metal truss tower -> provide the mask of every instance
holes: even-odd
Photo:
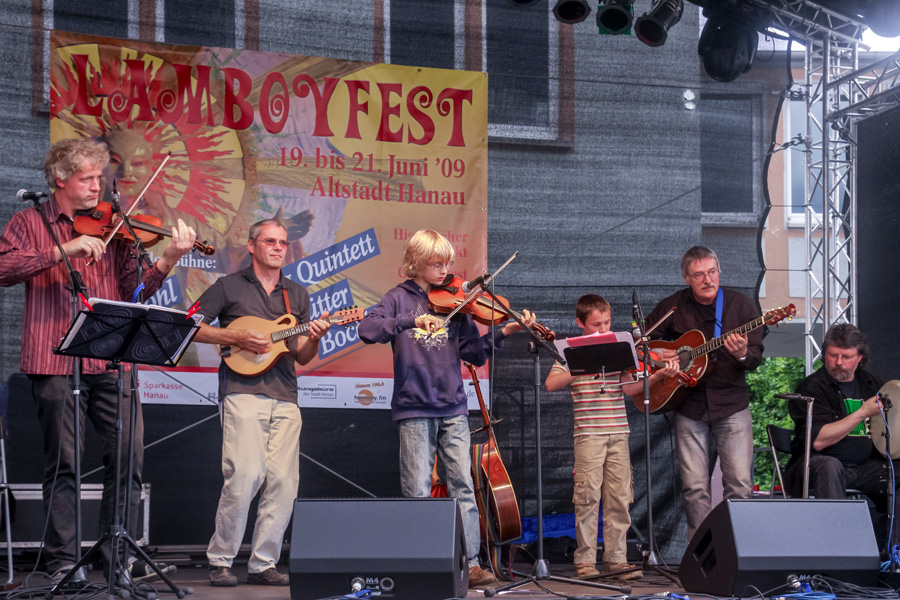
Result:
[[[806,254],[806,320],[805,341],[807,374],[821,355],[821,341],[828,326],[842,322],[856,323],[856,186],[855,182],[857,151],[855,143],[855,122],[900,104],[900,52],[859,69],[858,50],[865,24],[811,0],[753,0],[771,11],[774,17],[772,28],[786,32],[805,45],[805,91],[807,110],[805,226]]]

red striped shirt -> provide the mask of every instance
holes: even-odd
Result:
[[[25,282],[25,292],[21,371],[27,374],[64,375],[70,371],[70,358],[53,354],[52,348],[58,345],[71,323],[73,317],[69,275],[64,263],[54,261],[54,243],[35,208],[31,207],[14,215],[0,237],[0,286],[6,287]],[[131,257],[131,246],[113,239],[101,260],[90,267],[86,266],[86,259],[70,259],[74,268],[81,272],[86,289],[86,296],[127,301],[131,301],[136,285],[136,260]],[[64,244],[76,236],[71,218],[60,212],[58,204],[52,198],[42,206],[60,240]],[[148,298],[160,288],[165,276],[156,266],[143,272],[144,298]],[[85,358],[81,372],[88,374],[106,373],[106,361]]]

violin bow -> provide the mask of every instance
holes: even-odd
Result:
[[[465,296],[464,300],[445,317],[442,321],[440,326],[430,333],[432,337],[449,322],[451,318],[461,310],[473,299],[479,294],[484,286],[489,283],[507,266],[517,257],[519,252],[515,251],[513,255],[492,274],[490,274],[470,292]],[[496,303],[505,313],[510,314],[503,305]]]
[[[171,153],[169,151],[156,170],[149,179],[133,202],[123,216],[128,217],[133,209],[140,201],[145,193],[171,157]],[[123,220],[120,220],[109,234],[105,240],[103,241],[105,247],[119,230],[123,224]],[[116,183],[114,179],[114,186],[118,195]]]

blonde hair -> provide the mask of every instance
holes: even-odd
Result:
[[[430,229],[416,231],[408,240],[405,248],[402,268],[408,278],[414,278],[418,276],[423,266],[432,260],[436,260],[442,263],[451,263],[455,256],[455,251],[451,243],[439,233]]]
[[[104,170],[110,161],[108,148],[106,143],[90,138],[79,138],[59,141],[51,147],[45,158],[44,172],[48,183],[51,189],[56,189],[56,180],[66,181],[81,169],[91,166]]]

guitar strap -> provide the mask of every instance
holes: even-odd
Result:
[[[285,314],[292,314],[291,311],[289,301],[288,293],[286,287],[282,288],[285,307]]]
[[[714,338],[718,338],[721,334],[722,327],[723,299],[724,295],[721,286],[718,290],[716,301],[716,311],[714,331]]]

